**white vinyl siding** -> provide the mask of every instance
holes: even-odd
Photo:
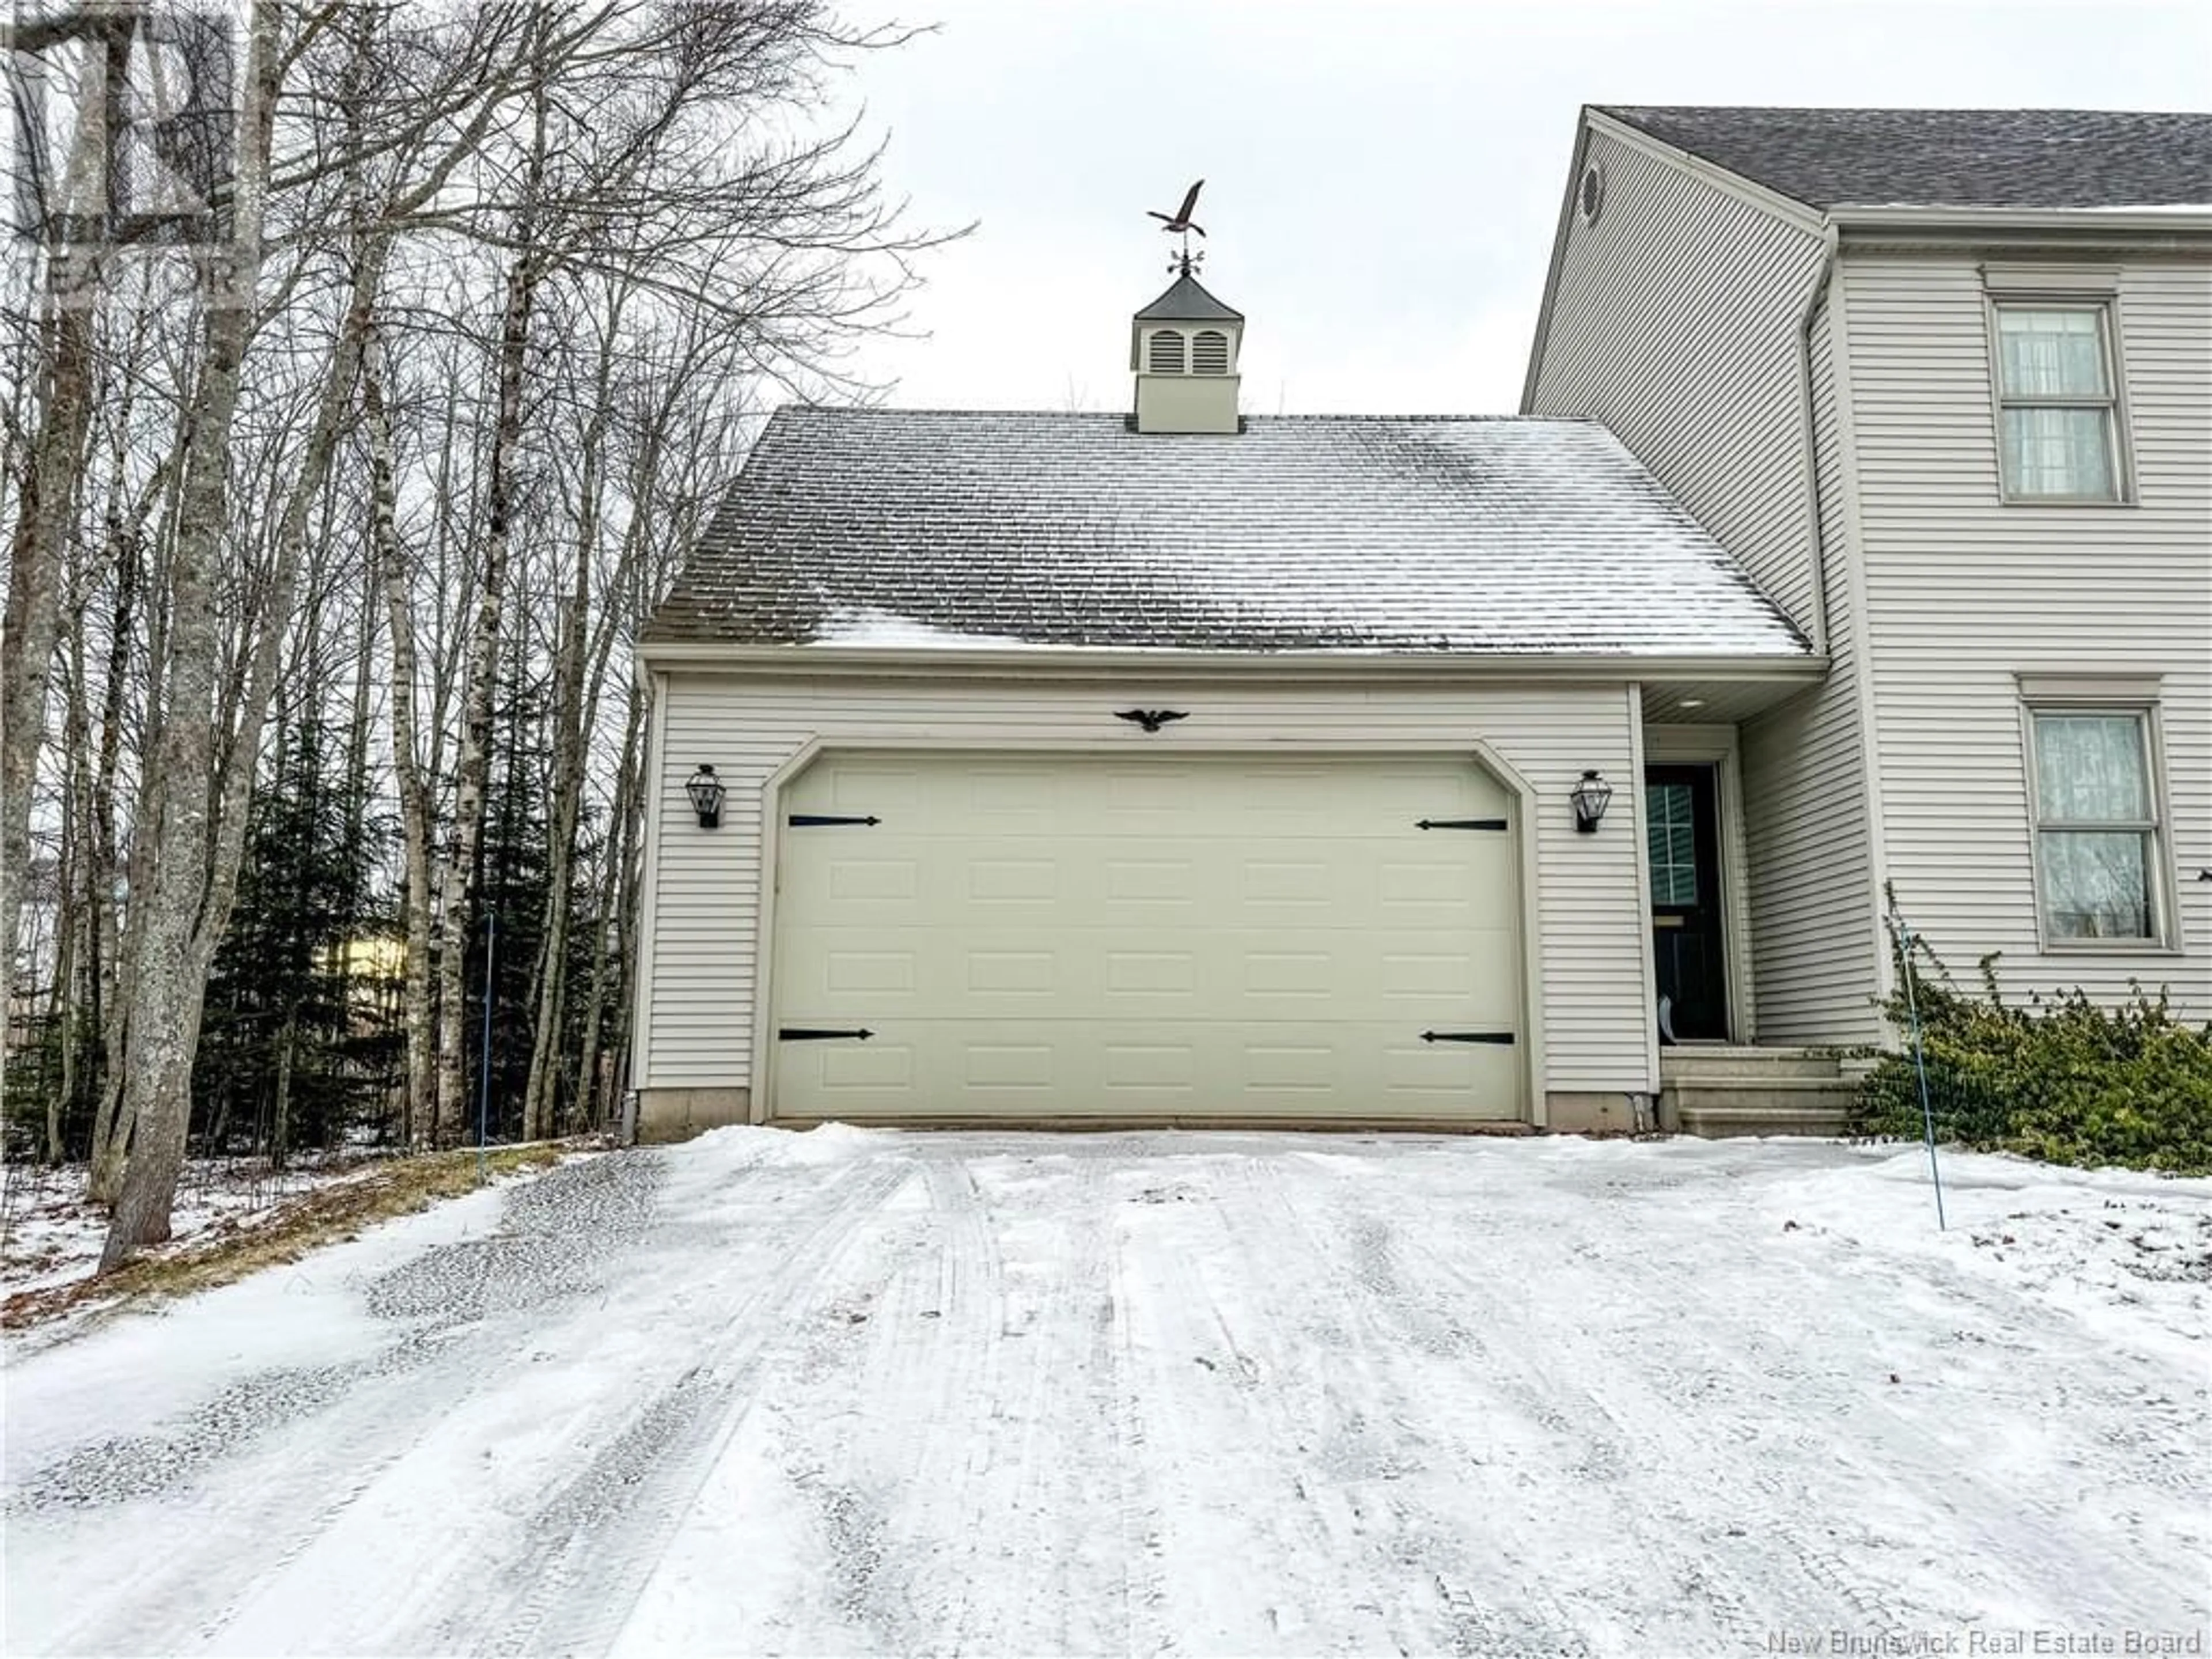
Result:
[[[1593,131],[1584,159],[1604,168],[1604,210],[1593,222],[1568,215],[1547,331],[1523,413],[1601,420],[1729,550],[1770,598],[1809,634],[1816,617],[1804,477],[1799,324],[1822,250],[1819,236],[1650,153]]]
[[[2070,303],[2001,300],[1992,305],[2002,488],[2007,497],[2014,501],[2108,501],[2123,497],[2118,412],[2110,344],[2111,316],[2102,301]]]
[[[1841,572],[1850,556],[1826,314],[1816,319],[1812,356],[1822,516],[1832,579],[1820,588],[1806,478],[1801,324],[1824,250],[1820,237],[1680,165],[1601,131],[1591,132],[1584,160],[1604,169],[1603,210],[1593,223],[1570,215],[1552,300],[1553,313],[1525,412],[1601,419],[1749,572],[1762,591],[1809,634],[1824,614],[1832,670],[1822,685],[1744,723],[1740,735],[1751,963],[1759,1042],[1844,1043],[1874,1040],[1881,960],[1875,927],[1856,647],[1857,623]]]
[[[1608,821],[1595,836],[1577,834],[1567,793],[1586,767],[1617,780],[1634,776],[1633,702],[1626,685],[1533,684],[1517,687],[1240,683],[1095,684],[1039,679],[908,680],[859,676],[787,679],[672,670],[658,710],[663,752],[650,815],[655,876],[639,1087],[751,1087],[754,1000],[759,983],[763,786],[809,747],[931,746],[945,750],[1152,754],[1259,751],[1277,754],[1401,750],[1471,754],[1482,744],[1528,783],[1537,846],[1533,947],[1540,957],[1542,1086],[1553,1091],[1643,1092],[1656,1088],[1649,1066],[1648,920],[1638,896],[1641,842],[1632,823]],[[684,781],[700,762],[713,762],[729,789],[720,830],[699,830],[682,793]],[[1183,708],[1190,718],[1149,735],[1112,715],[1132,706]]]
[[[1844,571],[1848,559],[1847,474],[1842,460],[1830,311],[1824,309],[1814,321],[1812,362],[1818,480],[1831,575],[1826,599],[1832,668],[1823,684],[1742,724],[1741,734],[1753,976],[1757,1002],[1756,1037],[1761,1042],[1843,1044],[1872,1042],[1881,1034],[1875,1003],[1881,972],[1861,708],[1860,619]]]
[[[1846,251],[1841,278],[1847,297],[1869,641],[1878,698],[1881,825],[1887,874],[1909,920],[1936,949],[1966,973],[1989,951],[2008,994],[2081,988],[2105,1000],[2166,985],[2189,1018],[2212,1014],[2212,884],[2177,878],[2212,865],[2212,259],[2179,255],[2133,258],[2113,273],[2115,383],[2124,390],[2136,501],[2033,514],[2002,503],[1984,285],[1972,255]],[[2175,925],[2162,941],[2045,951],[2039,921],[2033,788],[2021,714],[2022,678],[2054,672],[2157,678],[2166,784],[2158,878]]]

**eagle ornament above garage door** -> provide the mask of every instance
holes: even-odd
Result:
[[[1167,757],[856,752],[824,754],[779,793],[769,1040],[774,1049],[769,1115],[781,1121],[1513,1121],[1525,1116],[1523,970],[1514,799],[1498,781],[1465,757],[1275,757],[1185,754]]]

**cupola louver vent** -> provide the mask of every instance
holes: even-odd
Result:
[[[1204,289],[1192,274],[1201,255],[1176,258],[1176,280],[1173,286],[1133,316],[1128,362],[1134,377],[1133,432],[1144,434],[1234,434],[1241,431],[1239,363],[1244,318]]]

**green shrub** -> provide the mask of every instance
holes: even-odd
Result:
[[[2191,1026],[2173,1018],[2162,991],[2154,1000],[2136,986],[2126,1004],[2100,1008],[2077,988],[2050,1001],[2033,996],[2026,1006],[2008,1006],[1997,993],[1991,958],[1983,963],[1984,995],[1959,992],[1923,942],[1914,940],[1911,960],[1931,1113],[1940,1139],[2075,1165],[2115,1164],[2177,1173],[2212,1174],[2212,1025]],[[1909,1049],[1884,1056],[1862,1086],[1862,1124],[1868,1133],[1917,1137],[1923,1133],[1919,1083]],[[1900,1035],[1911,1029],[1900,972],[1899,988],[1885,1010]]]

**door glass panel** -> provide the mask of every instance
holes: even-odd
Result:
[[[1697,871],[1692,785],[1670,782],[1646,785],[1647,840],[1652,901],[1657,906],[1691,906],[1697,902]]]

